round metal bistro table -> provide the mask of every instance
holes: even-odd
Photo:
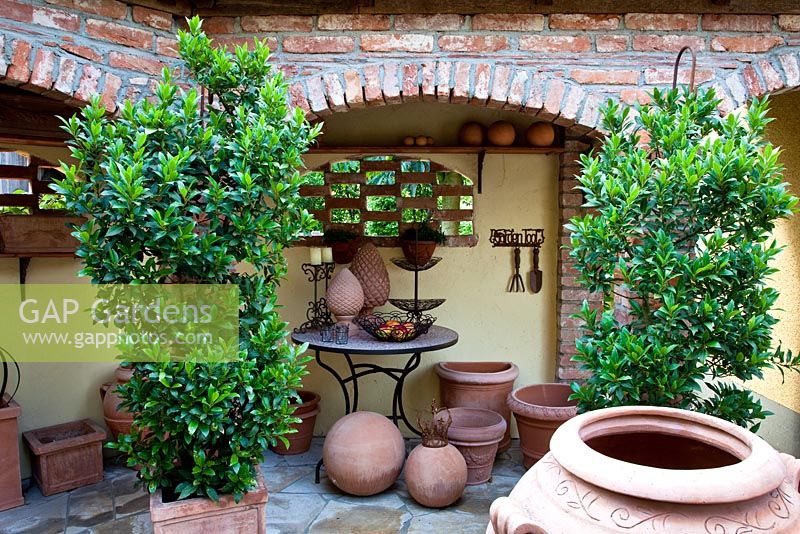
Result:
[[[350,335],[347,344],[337,344],[333,342],[323,342],[319,331],[296,332],[291,335],[292,340],[297,344],[308,343],[309,349],[314,350],[316,362],[337,380],[343,394],[345,406],[345,415],[358,410],[359,396],[359,378],[380,372],[395,380],[392,402],[392,414],[387,416],[398,428],[401,421],[416,435],[420,435],[420,431],[413,425],[406,415],[403,404],[403,390],[405,379],[420,365],[422,353],[440,350],[455,345],[458,340],[458,334],[450,329],[435,325],[425,334],[408,342],[397,342],[379,341],[360,329],[354,330]],[[405,354],[411,355],[403,367],[386,367],[378,363],[363,362],[353,363],[352,355],[367,355],[380,357]],[[321,358],[323,352],[344,357],[348,367],[349,375],[344,376]],[[316,482],[319,482],[320,461],[317,467]],[[347,386],[349,383],[352,389],[352,396]]]

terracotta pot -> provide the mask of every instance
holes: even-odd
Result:
[[[529,468],[549,451],[551,437],[558,427],[577,413],[576,401],[567,400],[572,392],[569,384],[537,384],[519,388],[510,393],[507,399],[509,408],[514,414],[520,438],[520,446],[523,453],[523,462],[525,467]]]
[[[115,371],[115,382],[103,384],[100,388],[100,395],[103,406],[104,418],[106,425],[115,440],[121,434],[130,434],[133,421],[133,414],[119,406],[122,400],[116,390],[117,386],[121,384],[128,383],[131,379],[133,372],[132,368],[119,366]]]
[[[475,146],[480,146],[484,144],[485,136],[484,126],[476,122],[467,122],[460,127],[458,134],[458,140],[460,145]]]
[[[467,481],[468,471],[464,456],[452,445],[447,443],[443,446],[433,447],[420,444],[412,450],[406,461],[404,476],[409,493],[415,501],[424,506],[432,508],[439,508],[448,506],[456,501],[461,497]]]
[[[400,242],[403,253],[407,261],[417,266],[422,266],[428,263],[431,259],[435,251],[437,244],[433,241],[425,241],[405,240],[401,239]]]
[[[333,261],[338,264],[349,264],[353,259],[357,251],[357,239],[345,242],[339,242],[330,244],[332,252]]]
[[[89,419],[76,421],[33,430],[23,433],[23,438],[33,455],[32,468],[34,477],[42,492],[46,496],[103,481],[103,469],[102,444],[106,437],[106,432],[97,424]]]
[[[461,453],[465,459],[468,471],[467,485],[475,485],[487,482],[490,478],[498,445],[505,433],[507,425],[504,418],[498,413],[486,409],[476,408],[457,407],[448,409],[452,418],[452,423],[448,431],[448,439]],[[436,419],[446,417],[446,413],[441,412],[436,415]]]
[[[382,492],[394,483],[401,471],[405,457],[405,445],[401,434],[397,427],[386,417],[377,413],[361,411],[349,414],[338,420],[331,428],[326,436],[323,448],[323,460],[327,474],[333,484],[344,492],[360,496],[367,496]]]
[[[545,122],[535,122],[526,130],[526,138],[529,145],[539,147],[547,147],[552,145],[555,139],[555,128],[551,123]]]
[[[516,132],[514,126],[510,123],[506,121],[496,121],[488,128],[487,136],[490,143],[497,146],[509,146],[514,143],[516,136]]]
[[[623,407],[598,410],[577,416],[560,427],[553,436],[550,452],[521,478],[508,497],[501,497],[492,504],[487,532],[498,534],[532,532],[544,534],[646,532],[687,533],[800,532],[800,494],[798,490],[800,461],[776,451],[755,434],[726,421],[699,413],[660,407]]]
[[[507,429],[498,447],[499,452],[507,450],[511,443],[510,424],[511,412],[507,403],[507,398],[519,373],[519,369],[515,364],[508,362],[441,362],[436,364],[435,370],[439,378],[440,390],[440,400],[443,406],[450,407],[472,407],[488,409],[501,414],[506,421]]]
[[[8,405],[4,408],[0,408],[0,511],[20,506],[25,503],[22,493],[19,448],[18,419],[21,413],[21,407],[6,394],[3,398],[3,403]]]
[[[154,534],[183,534],[187,533],[200,534],[266,534],[266,504],[268,500],[268,493],[260,471],[257,477],[257,488],[245,493],[240,503],[235,503],[232,495],[221,495],[218,503],[206,498],[193,498],[165,503],[161,489],[150,495],[150,512]]]
[[[291,426],[297,432],[285,435],[290,444],[288,450],[280,440],[276,446],[269,448],[278,454],[285,455],[292,455],[306,453],[310,448],[314,430],[315,422],[320,410],[319,406],[320,396],[313,392],[305,390],[297,390],[302,402],[303,403],[292,405],[296,407],[292,416],[299,417],[302,421]]]

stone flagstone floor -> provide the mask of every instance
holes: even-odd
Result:
[[[321,484],[314,484],[314,466],[321,456],[323,438],[315,438],[311,450],[303,455],[281,456],[267,452],[261,465],[270,494],[267,509],[268,533],[403,533],[484,533],[487,524],[489,506],[495,498],[508,494],[524,472],[517,440],[512,443],[512,447],[497,457],[491,482],[478,486],[468,486],[462,498],[449,508],[440,510],[425,508],[415,503],[408,493],[402,477],[387,491],[373,497],[356,497],[345,494],[330,484],[323,471]],[[0,513],[0,534],[147,534],[153,532],[148,511],[148,499],[143,490],[135,488],[135,472],[123,467],[106,467],[104,482],[44,498],[35,484],[25,492],[26,505]],[[406,441],[409,452],[419,441]]]

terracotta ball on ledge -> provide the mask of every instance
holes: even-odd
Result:
[[[475,146],[479,146],[483,145],[485,136],[484,127],[480,124],[476,122],[467,122],[460,127],[458,134],[458,140],[460,145]]]
[[[406,451],[403,438],[399,430],[387,417],[373,412],[359,411],[342,417],[332,426],[325,439],[323,447],[323,460],[326,472],[332,483],[341,490],[352,495],[367,496],[379,493],[390,487],[396,480],[402,470]]]

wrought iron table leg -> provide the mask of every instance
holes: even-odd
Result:
[[[354,403],[352,408],[351,408],[350,397],[346,382],[336,370],[322,361],[320,354],[320,350],[315,350],[315,359],[320,366],[334,376],[340,386],[343,394],[345,405],[345,415],[351,413],[351,409],[356,410],[358,399],[357,381],[353,381],[354,387]],[[320,484],[320,474],[323,463],[323,459],[320,459],[317,464],[315,470],[315,483]],[[348,354],[347,356],[346,354],[352,377],[353,371],[352,362]]]
[[[349,381],[352,385],[353,399],[351,409],[345,413],[347,414],[358,411],[359,392],[358,385],[358,378],[356,375],[357,371],[354,365],[350,354],[345,352],[346,353],[342,353],[347,362],[350,373],[349,377],[345,381],[345,382]]]
[[[404,422],[408,429],[418,436],[422,434],[408,419],[404,411],[403,396],[404,381],[408,375],[412,372],[419,366],[421,359],[421,352],[416,352],[408,360],[399,377],[396,378],[396,383],[393,397],[392,416],[394,424],[399,427],[400,419]]]

